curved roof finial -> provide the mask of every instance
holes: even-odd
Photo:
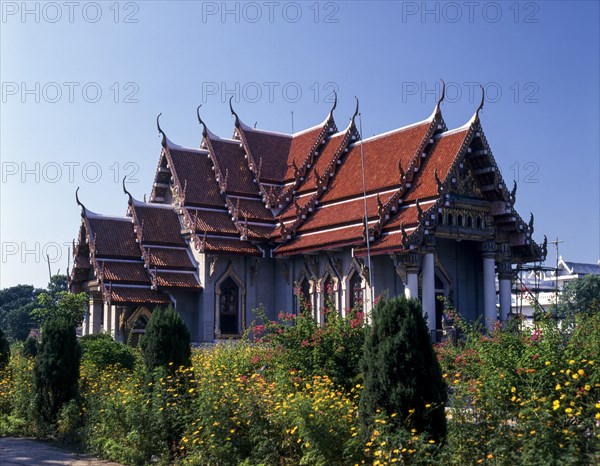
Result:
[[[359,102],[358,97],[355,96],[356,102],[356,106],[355,111],[351,119],[352,121],[353,124],[356,117],[359,113]]]
[[[122,181],[123,192],[129,196],[130,203],[131,201],[132,203],[133,197],[130,192],[126,189],[125,180],[126,182],[126,177],[125,175]]]
[[[83,205],[78,196],[78,192],[80,188],[79,186],[78,186],[75,193],[76,201],[76,202],[84,211],[87,210],[85,206]]]
[[[337,106],[338,96],[337,98],[337,93],[334,89],[333,94],[334,92],[334,103],[330,111],[330,113],[331,115],[336,108]]]
[[[198,121],[203,127],[203,136],[206,137],[207,133],[207,127],[205,123],[202,119],[200,115],[200,109],[202,106],[202,104],[200,104],[197,108],[197,117]]]
[[[235,126],[238,127],[239,125],[239,117],[235,111],[234,110],[232,105],[232,101],[234,96],[232,95],[229,100],[229,103],[231,114],[235,116]]]
[[[482,92],[481,101],[477,109],[476,114],[477,118],[479,116],[479,112],[483,109],[485,100],[485,91],[484,87],[480,84],[481,92]]]
[[[162,136],[162,146],[165,147],[166,147],[166,143],[167,139],[166,135],[160,126],[159,119],[162,114],[163,113],[159,113],[156,119],[157,128],[159,132]]]
[[[442,79],[441,78],[442,85],[442,89],[440,97],[437,103],[437,107],[439,108],[441,104],[445,97],[445,93],[446,89],[445,81]]]

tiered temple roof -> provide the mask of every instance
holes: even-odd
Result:
[[[166,303],[170,289],[201,290],[191,248],[203,253],[278,257],[353,246],[357,255],[403,253],[419,246],[425,234],[452,235],[453,229],[442,220],[449,210],[475,205],[474,218],[461,225],[465,234],[480,238],[495,231],[503,234],[510,244],[514,262],[527,262],[539,259],[546,251],[532,240],[533,217],[527,224],[514,209],[516,187],[509,191],[500,174],[484,133],[479,116],[483,101],[472,118],[462,127],[448,131],[441,112],[443,93],[432,114],[425,120],[362,141],[355,122],[358,106],[348,126],[339,132],[333,117],[336,103],[321,123],[295,134],[284,134],[253,128],[243,123],[229,103],[235,119],[233,138],[227,139],[212,133],[197,111],[202,129],[202,143],[198,149],[185,148],[171,142],[157,123],[162,139],[162,149],[149,203],[135,200],[130,193],[126,217],[105,217],[94,213],[82,206],[82,224],[71,278],[72,288],[76,289],[89,279],[111,302],[130,303],[143,301]],[[368,233],[365,229],[365,210],[367,215]]]

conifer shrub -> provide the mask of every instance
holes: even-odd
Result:
[[[110,366],[119,366],[129,370],[133,370],[135,362],[135,356],[133,350],[125,344],[116,341],[108,334],[95,334],[93,335],[85,336],[80,339],[80,343],[82,350],[82,359],[90,361],[97,369],[104,369]]]
[[[0,329],[0,369],[4,369],[8,365],[10,358],[10,346],[8,341],[1,328]]]
[[[445,414],[445,407],[448,395],[447,390],[437,358],[431,343],[427,326],[418,301],[402,297],[380,300],[373,311],[371,327],[367,329],[362,363],[364,374],[364,388],[361,395],[359,413],[365,437],[372,435],[376,419],[381,414],[386,415],[393,424],[420,433],[426,433],[435,441],[444,440],[447,428]]]
[[[35,401],[39,413],[46,422],[54,423],[62,405],[76,398],[80,367],[81,351],[76,335],[75,325],[72,320],[64,316],[56,316],[48,319],[44,325],[42,342],[35,360],[33,373],[34,377]]]
[[[168,367],[174,370],[181,366],[189,367],[191,354],[191,340],[189,332],[184,322],[179,314],[170,305],[167,309],[159,308],[155,308],[148,323],[140,344],[146,368],[149,373],[160,367]]]
[[[23,345],[23,356],[33,358],[35,358],[38,352],[39,348],[39,344],[36,338],[29,336],[26,340]]]

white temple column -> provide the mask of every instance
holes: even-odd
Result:
[[[435,297],[435,267],[434,252],[428,252],[423,256],[422,273],[422,301],[423,313],[428,315],[428,326],[430,331],[436,330],[436,320]]]
[[[111,306],[110,332],[113,338],[117,341],[121,341],[120,335],[119,320],[122,310],[116,306]]]
[[[111,331],[110,324],[111,326],[111,306],[107,303],[105,301],[104,306],[103,325],[103,329],[102,329],[104,333],[110,333]]]
[[[90,314],[92,313],[93,309],[93,301],[90,299],[88,302],[88,306],[86,307],[82,324],[82,336],[84,336],[89,334]]]
[[[499,278],[499,293],[500,315],[500,319],[503,323],[508,320],[508,316],[510,312],[511,306],[511,277],[500,273]]]
[[[489,330],[493,329],[494,324],[497,320],[496,299],[495,268],[495,245],[493,241],[486,241],[483,246],[483,280],[484,302],[484,321],[485,327]]]
[[[88,334],[93,334],[102,332],[101,325],[101,320],[103,301],[98,297],[94,297],[93,294],[89,304],[89,315]]]
[[[406,274],[406,282],[404,291],[406,298],[411,298],[418,299],[418,268],[408,268]]]

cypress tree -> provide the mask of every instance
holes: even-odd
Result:
[[[36,395],[35,399],[38,411],[46,422],[54,422],[62,405],[76,397],[80,366],[81,352],[76,336],[75,324],[69,318],[62,316],[48,318],[43,328],[42,341],[35,362],[33,374]]]
[[[23,347],[23,355],[26,357],[30,357],[35,358],[38,352],[39,346],[37,339],[31,336],[29,336],[26,340]]]
[[[153,311],[152,316],[147,325],[145,333],[140,343],[147,371],[150,372],[159,367],[169,367],[173,370],[181,366],[189,366],[191,354],[191,340],[189,332],[179,313],[169,306],[167,309],[157,308]],[[172,363],[171,367],[168,363]]]
[[[419,433],[427,432],[436,441],[443,440],[446,434],[445,406],[447,399],[447,388],[442,376],[441,369],[432,346],[420,303],[416,300],[402,297],[379,301],[373,312],[371,327],[367,329],[363,359],[364,387],[360,400],[359,413],[365,435],[369,436],[378,409],[389,416],[394,413],[398,416],[390,419],[399,427],[414,428]]]
[[[10,345],[1,328],[0,329],[0,369],[4,368],[8,365],[10,358]]]

